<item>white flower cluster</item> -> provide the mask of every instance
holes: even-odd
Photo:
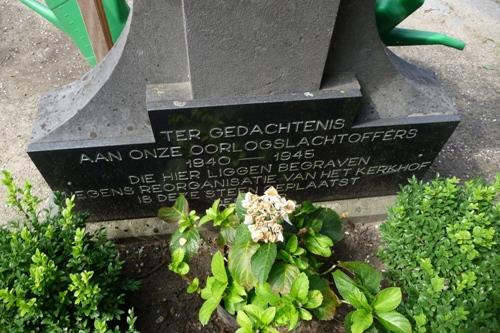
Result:
[[[296,207],[295,202],[286,199],[280,196],[274,187],[271,187],[261,196],[247,192],[241,205],[246,209],[246,213],[244,222],[250,231],[254,242],[262,241],[266,243],[284,242],[283,231],[283,226],[279,223],[283,220],[290,223],[288,215],[292,213]]]

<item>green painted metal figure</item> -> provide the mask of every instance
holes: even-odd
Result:
[[[439,33],[416,30],[397,28],[399,24],[424,4],[425,0],[376,0],[376,16],[379,33],[382,40],[386,45],[391,46],[422,45],[432,45],[436,44],[443,45],[462,50],[466,47],[463,41]]]
[[[36,0],[18,0],[49,21],[69,36],[79,49],[85,58],[92,66],[96,64],[96,59],[88,33],[77,0],[45,0],[46,5]],[[113,43],[117,40],[121,33],[126,22],[129,12],[129,8],[125,0],[103,0],[103,5],[108,23]]]

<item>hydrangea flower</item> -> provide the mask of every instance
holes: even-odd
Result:
[[[266,243],[284,242],[283,231],[283,227],[281,223],[283,220],[291,224],[289,220],[289,215],[295,210],[296,206],[295,202],[281,197],[274,187],[271,187],[265,191],[264,195],[260,196],[247,192],[241,206],[246,209],[244,222],[247,226],[252,236],[252,241],[257,242],[262,241]]]

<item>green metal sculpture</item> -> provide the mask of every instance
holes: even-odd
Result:
[[[439,44],[463,50],[466,44],[462,41],[439,33],[398,28],[399,24],[424,4],[425,0],[376,0],[376,16],[378,31],[383,42],[389,46],[424,45]],[[80,10],[77,0],[45,0],[46,6],[36,0],[18,0],[39,14],[67,34],[74,42],[91,65],[95,65],[96,59]],[[129,8],[125,0],[102,0],[113,42],[117,40],[123,29],[129,13]]]
[[[388,46],[424,45],[432,45],[436,44],[443,45],[462,50],[465,48],[465,42],[439,33],[399,28],[395,27],[399,24],[424,4],[425,0],[376,0],[376,15],[377,25],[381,39]]]
[[[68,35],[78,47],[85,58],[91,65],[96,65],[96,59],[88,33],[77,0],[45,0],[46,5],[36,0],[18,0],[33,10]],[[125,0],[103,0],[103,5],[107,20],[113,43],[117,40],[121,33],[126,22],[129,12],[129,8]]]

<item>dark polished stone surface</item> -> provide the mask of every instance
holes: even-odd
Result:
[[[375,121],[359,124],[354,123],[361,100],[359,87],[354,80],[350,85],[310,93],[214,100],[162,99],[168,92],[151,86],[148,92],[148,109],[156,142],[128,143],[124,140],[94,142],[72,141],[48,144],[31,144],[29,150],[30,156],[53,189],[76,195],[79,209],[91,211],[93,220],[115,219],[154,216],[159,207],[172,204],[178,194],[184,193],[194,206],[202,209],[221,196],[225,202],[232,202],[239,192],[252,191],[261,193],[271,185],[294,200],[312,200],[316,201],[393,194],[408,177],[423,175],[459,122],[456,116],[426,116]],[[186,97],[175,90],[174,95]]]

